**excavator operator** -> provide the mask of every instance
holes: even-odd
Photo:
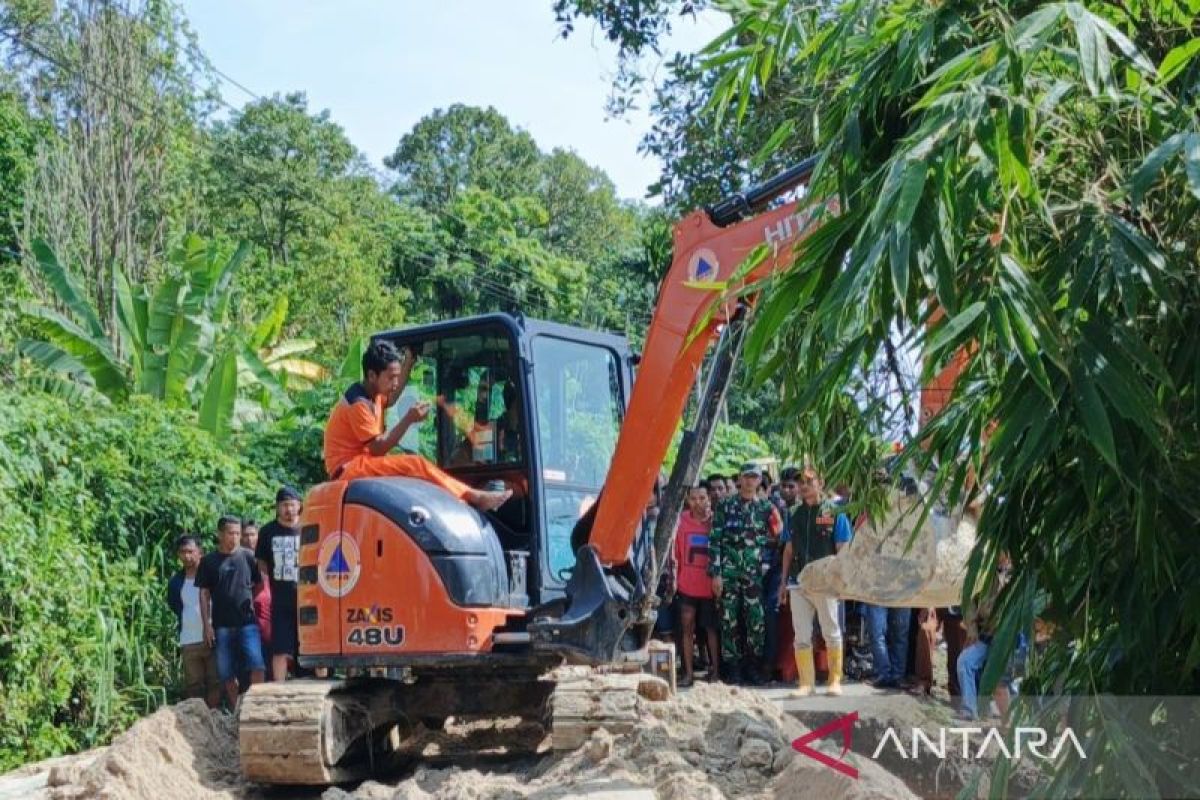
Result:
[[[412,424],[425,420],[430,414],[430,403],[422,402],[415,403],[390,430],[385,430],[385,411],[400,397],[416,360],[415,353],[406,348],[403,355],[389,342],[375,339],[365,350],[362,361],[363,380],[350,386],[332,410],[324,433],[324,463],[331,480],[351,480],[368,477],[403,476],[423,479],[444,489],[465,502],[481,510],[495,510],[511,497],[512,491],[484,491],[475,489],[449,475],[419,454],[389,454]]]

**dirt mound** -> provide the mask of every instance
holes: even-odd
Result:
[[[807,729],[758,692],[720,685],[703,684],[662,702],[638,699],[639,725],[631,732],[618,735],[598,729],[576,751],[498,761],[457,753],[450,742],[441,751],[454,754],[450,764],[419,766],[402,776],[324,791],[322,800],[516,800],[524,798],[547,800],[589,796],[654,797],[664,800],[718,800],[722,798],[781,798],[785,800],[848,798],[900,800],[913,796],[902,782],[868,759],[849,757],[861,773],[854,780],[795,752],[790,743]],[[236,725],[234,719],[208,711],[200,701],[191,701],[161,710],[136,724],[86,767],[58,767],[50,774],[50,796],[56,800],[109,799],[245,800],[262,794],[239,777]],[[269,797],[317,796],[316,792],[273,790]],[[817,744],[835,758],[842,756],[832,741]]]
[[[191,700],[164,708],[137,723],[113,742],[105,752],[83,769],[67,765],[53,768],[48,778],[49,796],[55,800],[78,800],[96,798],[107,800],[140,800],[152,798],[172,798],[176,800],[212,800],[216,798],[239,798],[244,796],[244,786],[239,773],[236,723],[233,718],[209,710],[201,700]]]
[[[640,702],[642,723],[634,732],[616,737],[605,730],[595,731],[582,747],[573,752],[489,768],[420,766],[415,773],[399,782],[366,782],[353,791],[329,789],[322,800],[507,800],[526,797],[546,800],[642,790],[662,800],[704,800],[724,798],[781,798],[785,800],[851,798],[898,800],[913,796],[903,783],[867,760],[859,759],[860,778],[850,779],[810,759],[799,757],[789,743],[807,730],[758,693],[727,686],[703,684],[664,702]],[[836,758],[841,754],[831,747],[829,753]]]

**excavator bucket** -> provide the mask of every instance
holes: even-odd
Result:
[[[858,528],[851,543],[836,555],[817,560],[807,565],[799,575],[799,587],[807,594],[857,600],[878,606],[924,608],[961,604],[967,563],[976,539],[976,525],[973,516],[962,509],[948,510],[938,504],[923,517],[924,503],[918,492],[911,488],[890,490],[889,510],[881,519],[868,521]]]

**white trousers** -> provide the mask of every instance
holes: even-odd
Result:
[[[838,601],[837,597],[811,597],[802,593],[798,588],[790,588],[789,593],[789,601],[794,632],[794,648],[798,650],[811,649],[814,614],[819,621],[823,637],[828,648],[841,647],[842,636],[839,624]]]

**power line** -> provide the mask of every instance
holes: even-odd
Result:
[[[485,265],[473,260],[468,260],[476,269],[501,281],[508,277],[500,271],[506,266],[534,284],[537,289],[553,298],[564,306],[572,305],[575,298],[570,289],[548,285],[531,272],[521,269],[511,264],[504,265],[494,264]],[[220,69],[209,60],[208,65],[218,76],[256,100],[262,100],[263,97]],[[386,190],[390,184],[394,184],[394,179],[367,160],[362,166],[381,188]],[[447,209],[440,209],[438,214],[454,221],[466,228],[473,227],[465,219]],[[624,299],[617,294],[605,293],[604,298],[614,303],[619,303]],[[543,304],[540,308],[548,317],[550,309]],[[529,298],[521,301],[517,300],[514,293],[513,303],[532,302]],[[498,288],[508,291],[509,287],[501,283]],[[651,314],[642,314],[646,322],[651,318]]]
[[[265,98],[247,87],[218,68],[210,61],[209,66],[215,74],[230,84],[239,89],[253,99],[261,101]]]

